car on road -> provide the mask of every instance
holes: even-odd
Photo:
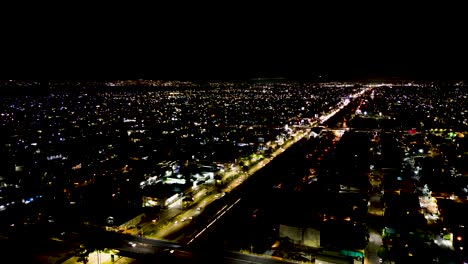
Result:
[[[226,193],[224,192],[220,193],[219,193],[214,196],[217,198],[224,197]]]

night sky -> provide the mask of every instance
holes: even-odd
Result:
[[[71,8],[43,13],[22,13],[3,19],[0,70],[0,79],[117,79],[134,78],[157,79],[235,79],[268,78],[347,80],[405,78],[428,79],[468,79],[466,31],[460,8],[442,9],[436,6],[429,11],[418,7],[410,9],[404,6],[352,7],[278,6],[236,7],[232,6],[203,8],[156,7],[146,8],[133,8],[118,12],[107,10],[81,12]]]

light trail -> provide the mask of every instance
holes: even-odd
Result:
[[[211,222],[203,229],[190,240],[187,244],[187,245],[191,243],[203,233],[220,218],[234,206],[243,198],[239,198],[230,206],[223,212],[220,214]]]

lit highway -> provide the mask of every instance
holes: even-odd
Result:
[[[310,129],[307,129],[300,131],[290,140],[286,142],[272,153],[270,158],[266,158],[250,167],[246,172],[236,172],[235,170],[231,170],[226,173],[229,177],[236,177],[235,180],[231,181],[226,187],[222,189],[220,193],[205,195],[199,194],[201,191],[205,193],[211,188],[207,186],[206,189],[200,188],[200,191],[194,195],[197,199],[194,201],[193,206],[189,209],[181,211],[179,208],[180,213],[175,216],[172,222],[164,224],[164,221],[158,220],[162,223],[158,225],[153,225],[153,230],[156,232],[146,237],[157,239],[165,239],[172,234],[180,230],[184,227],[188,226],[193,219],[203,212],[204,208],[227,193],[229,193],[240,185],[252,175],[256,172],[264,167],[277,156],[284,152],[287,149],[310,133]],[[227,211],[240,201],[238,200],[232,204],[223,206],[215,215],[220,215],[213,221],[215,221]],[[173,211],[177,210],[175,207],[168,209],[168,211]],[[206,226],[209,227],[214,222],[211,222]],[[214,186],[210,189],[213,190]]]
[[[296,128],[291,130],[289,139],[283,141],[269,142],[272,152],[269,156],[253,155],[244,163],[245,167],[241,168],[240,164],[233,164],[221,174],[222,178],[227,184],[221,188],[211,185],[204,185],[190,188],[188,191],[193,199],[189,208],[183,209],[182,195],[176,199],[154,219],[148,219],[134,228],[127,230],[126,234],[109,232],[114,235],[103,235],[105,241],[111,241],[113,248],[118,250],[124,255],[126,251],[130,256],[134,254],[139,255],[161,255],[168,254],[173,257],[191,260],[194,253],[190,250],[186,250],[184,246],[190,246],[213,226],[233,208],[242,201],[242,197],[231,197],[224,199],[217,205],[218,209],[209,212],[210,216],[204,214],[205,219],[201,226],[192,231],[182,233],[183,228],[191,227],[191,223],[203,213],[209,205],[229,194],[244,183],[251,176],[266,166],[275,158],[301,140],[310,136],[312,128],[324,122],[332,117],[348,104],[350,100],[344,100],[337,107],[313,122],[307,127]],[[223,252],[223,263],[298,263],[273,257],[230,252]],[[186,240],[185,245],[178,243],[182,237]],[[351,97],[356,98],[365,92],[361,92],[357,95]],[[97,233],[96,237],[101,236]]]
[[[333,109],[328,113],[318,118],[318,122],[314,122],[307,127],[300,128],[295,131],[291,131],[291,137],[283,142],[269,142],[273,151],[269,157],[254,156],[245,162],[247,169],[240,169],[239,165],[233,164],[221,174],[223,181],[232,178],[224,188],[218,189],[214,186],[208,185],[193,187],[188,190],[194,199],[190,208],[182,209],[182,197],[178,198],[163,211],[158,218],[141,224],[141,229],[135,231],[135,234],[141,234],[150,239],[166,240],[170,238],[173,240],[177,233],[185,227],[188,227],[195,218],[202,214],[206,207],[226,194],[229,194],[251,176],[264,167],[276,157],[305,137],[309,136],[312,128],[326,121],[332,117],[351,101],[347,99],[342,101]],[[188,240],[188,244],[193,242],[227,212],[237,204],[241,199],[231,201],[231,204],[223,204],[220,208],[211,218],[204,228],[198,231]],[[350,98],[358,98],[371,88],[367,88],[356,94],[350,96]]]

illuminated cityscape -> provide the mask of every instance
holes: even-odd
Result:
[[[466,180],[467,88],[461,83],[446,84],[428,83],[322,83],[274,80],[256,80],[245,82],[220,82],[206,83],[167,81],[115,81],[84,83],[48,83],[49,93],[29,96],[8,95],[3,98],[1,109],[3,173],[1,179],[1,234],[10,245],[27,242],[37,247],[30,258],[74,263],[86,258],[90,261],[134,261],[163,259],[191,263],[214,257],[205,250],[215,247],[223,261],[261,261],[301,261],[307,263],[353,263],[453,261],[464,257],[465,219],[457,212],[464,209],[468,195]],[[8,80],[3,86],[32,86],[40,84]],[[84,87],[81,90],[62,90],[63,85]],[[113,234],[114,238],[98,239]]]
[[[2,16],[2,48],[0,52],[0,263],[124,264],[157,263],[282,263],[339,264],[468,263],[468,218],[464,215],[468,205],[468,54],[465,41],[465,8],[436,6],[436,10],[411,9],[408,5],[333,4],[330,9],[309,3],[305,6],[269,3],[257,9],[254,5],[204,6],[198,2],[191,5],[179,3],[173,8],[158,6],[132,8],[127,4],[123,13],[108,9],[55,7],[47,10],[5,9]]]

